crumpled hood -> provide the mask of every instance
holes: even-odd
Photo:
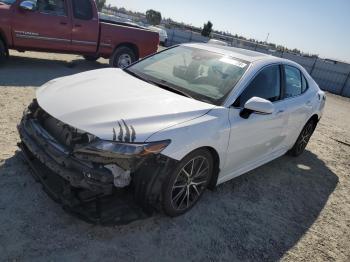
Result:
[[[144,142],[154,133],[166,128],[204,115],[216,106],[189,98],[180,95],[160,88],[132,76],[122,70],[110,68],[90,71],[66,77],[55,79],[47,83],[37,90],[37,99],[40,106],[49,114],[59,120],[74,127],[92,134],[102,139],[127,141]]]

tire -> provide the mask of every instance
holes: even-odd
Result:
[[[7,52],[7,50],[3,41],[0,38],[0,63],[4,62],[8,55]]]
[[[127,66],[136,61],[136,55],[132,49],[128,47],[124,46],[120,46],[122,47],[119,47],[115,50],[110,58],[109,63],[111,67],[123,68]]]
[[[164,182],[162,186],[162,207],[166,215],[173,217],[183,214],[191,209],[196,204],[203,194],[209,183],[212,177],[213,171],[213,158],[210,152],[204,149],[199,149],[189,154],[180,161],[175,169]]]
[[[99,60],[99,56],[89,55],[85,55],[83,56],[85,60],[93,62],[97,60],[98,58]]]
[[[292,148],[288,151],[288,155],[290,155],[296,157],[302,154],[304,151],[316,127],[316,122],[313,120],[309,120],[305,125],[302,130],[297,140]]]

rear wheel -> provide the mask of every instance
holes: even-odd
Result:
[[[313,120],[309,120],[302,130],[297,140],[292,149],[288,151],[288,154],[292,156],[297,156],[301,155],[304,151],[313,133],[316,126],[316,122]]]
[[[212,176],[213,170],[213,159],[211,155],[207,150],[200,149],[191,153],[181,160],[173,173],[168,178],[163,185],[162,199],[163,209],[166,214],[170,216],[178,216],[190,210],[197,202],[201,197],[208,185]]]
[[[132,49],[128,47],[124,46],[121,46],[116,49],[111,57],[109,62],[110,66],[120,68],[124,68],[128,66],[132,63],[136,61],[136,55]]]
[[[99,60],[99,56],[89,55],[85,55],[83,56],[85,60],[89,61],[93,61],[92,62],[97,60],[98,58]]]

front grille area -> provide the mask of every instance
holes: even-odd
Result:
[[[31,113],[33,118],[37,120],[46,131],[61,144],[72,150],[77,146],[86,144],[92,141],[95,137],[88,133],[80,130],[65,123],[64,123],[50,115],[37,104],[35,99],[32,104],[28,107]]]

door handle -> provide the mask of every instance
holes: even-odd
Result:
[[[82,25],[80,24],[76,24],[73,26],[78,27],[82,27]]]
[[[285,110],[281,109],[277,111],[277,114],[281,114],[285,112],[283,111]]]
[[[62,21],[61,20],[60,25],[67,25],[67,22]]]
[[[312,104],[310,100],[306,102],[306,106],[311,106]]]

